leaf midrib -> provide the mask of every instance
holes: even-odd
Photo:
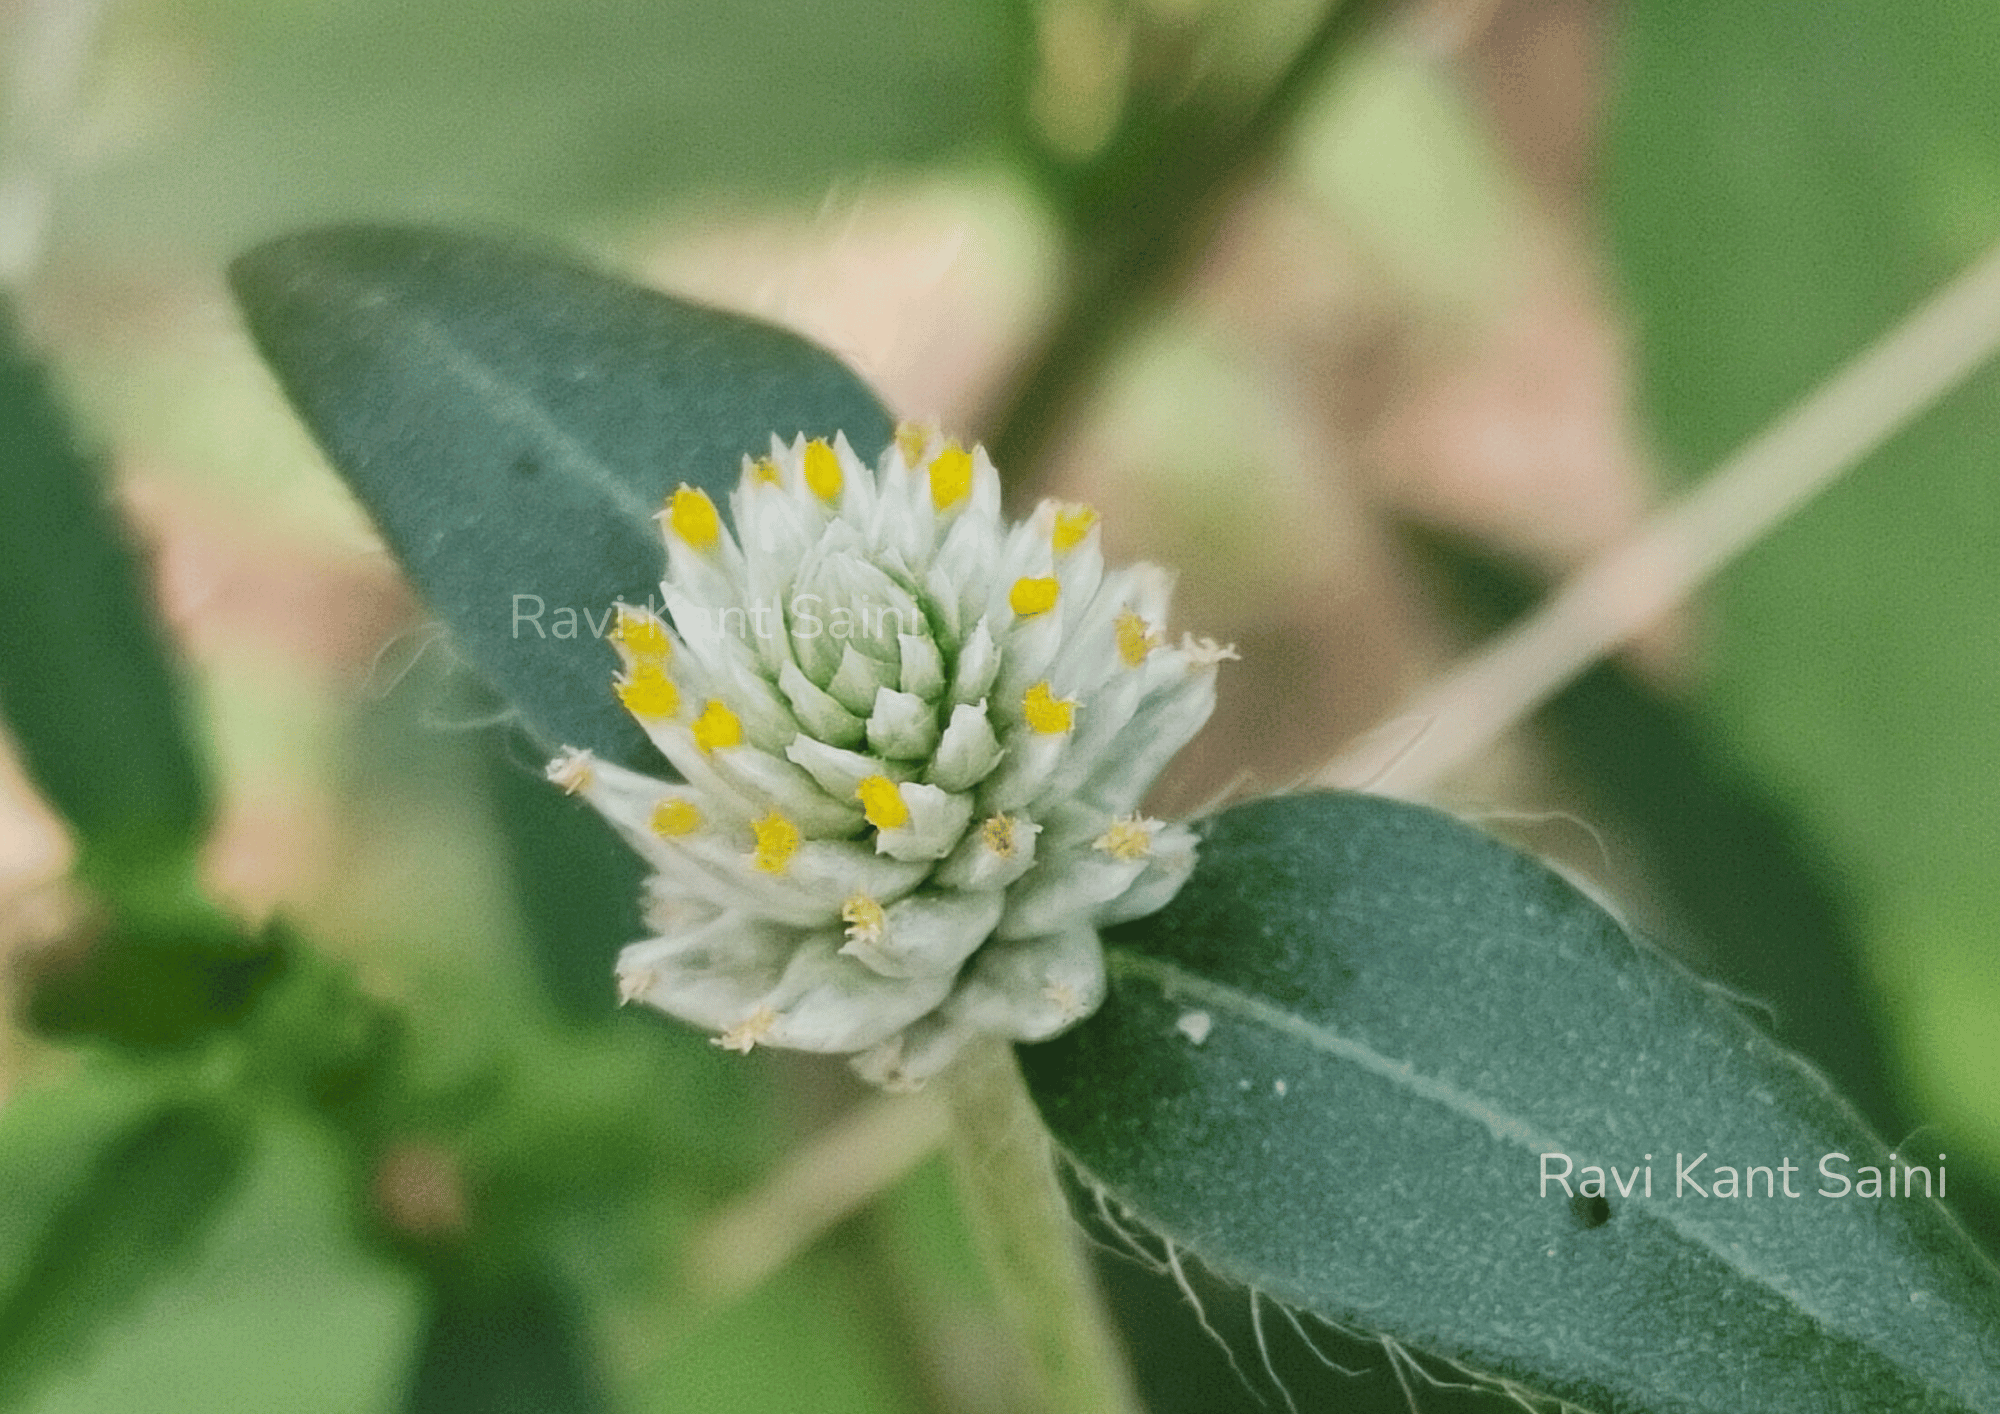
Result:
[[[447,375],[455,375],[476,394],[490,401],[498,420],[504,420],[555,452],[562,469],[599,492],[643,533],[654,517],[651,509],[619,475],[614,467],[561,427],[524,392],[463,347],[434,318],[402,308],[397,313],[407,322],[413,341],[438,360]]]
[[[1448,1082],[1422,1073],[1410,1062],[1393,1059],[1365,1044],[1241,989],[1188,970],[1166,960],[1125,947],[1106,948],[1107,966],[1113,976],[1151,983],[1169,1000],[1186,998],[1301,1043],[1320,1054],[1352,1064],[1485,1127],[1497,1142],[1525,1147],[1530,1152],[1577,1152],[1565,1143],[1542,1138],[1532,1123],[1486,1104]],[[1735,1258],[1717,1236],[1671,1211],[1662,1201],[1635,1197],[1625,1200],[1754,1285],[1763,1288],[1835,1339],[1851,1342],[1869,1350],[1927,1390],[1956,1401],[1963,1396],[1904,1364],[1891,1350],[1818,1310],[1776,1277]]]

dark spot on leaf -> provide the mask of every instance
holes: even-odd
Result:
[[[523,452],[516,456],[511,467],[512,473],[519,478],[530,478],[540,474],[542,465],[532,452]]]
[[[1586,1229],[1593,1229],[1602,1226],[1610,1220],[1612,1212],[1607,1198],[1601,1195],[1589,1195],[1580,1193],[1573,1196],[1570,1201],[1571,1212],[1579,1225]]]

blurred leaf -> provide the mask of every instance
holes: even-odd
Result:
[[[600,1376],[591,1357],[584,1314],[556,1283],[542,1273],[520,1270],[492,1288],[441,1285],[420,1349],[405,1408],[412,1414],[584,1414],[609,1408]]]
[[[544,746],[574,745],[626,764],[657,767],[658,758],[609,689],[615,658],[598,637],[615,599],[654,600],[666,560],[653,514],[683,480],[721,494],[737,480],[742,454],[763,452],[771,436],[842,431],[871,460],[890,437],[890,420],[867,389],[832,356],[786,331],[656,294],[536,250],[437,231],[355,226],[308,232],[264,245],[236,262],[231,281],[259,347],[308,425],[375,517],[406,569],[468,657],[513,704]]]
[[[483,756],[494,811],[533,968],[549,999],[561,1013],[577,1019],[603,1019],[617,1011],[618,999],[613,970],[618,953],[626,945],[648,935],[639,908],[646,871],[639,857],[593,810],[551,788],[540,772],[527,770],[504,738],[491,737]]]
[[[60,1207],[51,1215],[0,1308],[0,1404],[20,1397],[54,1368],[80,1353],[116,1318],[193,1249],[235,1187],[248,1149],[240,1126],[206,1105],[180,1102],[134,1121],[112,1137]]]
[[[246,1017],[269,985],[282,975],[290,959],[276,935],[252,939],[217,921],[213,927],[194,919],[185,927],[154,919],[138,932],[116,920],[90,934],[79,953],[55,952],[36,958],[27,971],[30,982],[24,1011],[29,1024],[46,1036],[64,1039],[95,1037],[141,1051],[170,1050],[199,1042],[218,1028],[234,1026]]]
[[[905,1374],[883,1369],[869,1313],[857,1307],[857,1292],[838,1263],[817,1252],[806,1254],[748,1296],[691,1328],[663,1331],[645,1371],[633,1383],[628,1404],[649,1414],[718,1414],[719,1410],[763,1414],[767,1411],[811,1410],[813,1414],[915,1414],[901,1393]]]
[[[1991,55],[2000,49],[2000,8],[1964,0],[1889,8],[1852,0],[1684,5],[1648,0],[1625,9],[1605,186],[1614,254],[1640,337],[1635,346],[1650,434],[1681,472],[1708,466],[1885,329],[2000,234],[2000,127],[1993,120]],[[1999,831],[2000,579],[1992,573],[2000,516],[1992,465],[2000,439],[2000,379],[1990,369],[1910,427],[1733,570],[1721,584],[1707,700],[1737,754],[1799,807],[1868,921],[1875,984],[1911,1012],[1904,1039],[1911,1069],[1929,1072],[1928,1116],[1972,1128],[1989,1158],[2000,1156],[2000,1094],[1990,1080],[2000,1049],[2000,973],[1991,966],[1990,920],[2000,913],[2000,875],[1991,867]]]
[[[1229,1277],[1327,1318],[1588,1406],[1685,1411],[2000,1410],[2000,1277],[1934,1202],[1817,1198],[1819,1156],[1835,1151],[1881,1166],[1888,1152],[1819,1078],[1675,965],[1633,944],[1615,921],[1542,866],[1428,808],[1363,796],[1321,795],[1270,799],[1215,818],[1195,877],[1168,909],[1108,939],[1115,993],[1100,1015],[1062,1040],[1022,1053],[1027,1077],[1060,1144],[1140,1222]],[[1708,1186],[1718,1165],[1795,1163],[1807,1186],[1797,1201],[1674,1197],[1680,1150]],[[1653,1155],[1654,1186],[1593,1203],[1538,1193],[1543,1152],[1635,1173]],[[1200,1045],[1177,1028],[1196,1009],[1213,1023]]]
[[[101,471],[83,452],[46,372],[23,345],[10,308],[0,304],[0,706],[29,774],[76,830],[84,849],[84,866],[112,898],[181,887],[175,880],[207,830],[211,804],[175,672],[139,558],[106,500]]]
[[[555,8],[534,0],[496,0],[476,7],[399,5],[387,0],[319,0],[300,6],[252,0],[139,1],[120,17],[107,67],[126,104],[118,147],[73,180],[63,210],[74,236],[157,261],[162,246],[224,251],[274,229],[368,213],[414,218],[525,222],[546,230],[574,229],[577,220],[640,212],[696,192],[779,193],[815,199],[838,177],[978,148],[999,126],[1019,84],[996,57],[1005,17],[987,0],[672,0],[580,0]]]
[[[293,1414],[380,1414],[396,1407],[408,1374],[423,1298],[416,1279],[357,1233],[350,1174],[327,1129],[278,1108],[259,1109],[252,1160],[193,1251],[134,1304],[90,1354],[50,1380],[21,1414],[217,1414],[267,1410]]]
[[[331,1121],[331,1130],[353,1149],[365,1150],[378,1139],[401,1084],[408,1054],[406,1017],[393,1005],[365,992],[348,965],[300,943],[289,923],[274,918],[264,933],[271,946],[282,951],[283,965],[246,1020],[245,1035],[260,1085],[320,1119]]]
[[[9,1282],[26,1270],[52,1211],[62,1206],[83,1183],[106,1149],[160,1110],[168,1096],[164,1075],[105,1055],[89,1055],[75,1073],[58,1083],[30,1084],[8,1095],[0,1114],[0,1194],[0,1274]]]

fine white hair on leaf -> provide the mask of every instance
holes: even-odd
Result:
[[[1423,1414],[1415,1392],[1405,1371],[1406,1363],[1414,1370],[1415,1364],[1397,1342],[1387,1335],[1380,1335],[1377,1339],[1388,1360],[1389,1366],[1404,1396],[1410,1414]]]
[[[1290,1390],[1278,1372],[1272,1359],[1262,1320],[1260,1295],[1254,1288],[1249,1290],[1249,1307],[1252,1330],[1265,1373],[1284,1401],[1290,1414],[1299,1414],[1298,1406]]]
[[[1190,1304],[1201,1328],[1221,1350],[1231,1370],[1246,1391],[1261,1405],[1268,1403],[1257,1391],[1237,1360],[1233,1349],[1209,1320],[1206,1309],[1185,1271],[1178,1250],[1171,1240],[1166,1240],[1167,1261],[1172,1275],[1182,1294]]]
[[[1342,1321],[1320,1311],[1298,1306],[1262,1288],[1215,1273],[1232,1297],[1239,1290],[1248,1304],[1248,1322],[1262,1370],[1290,1411],[1298,1411],[1298,1401],[1279,1370],[1261,1307],[1270,1302],[1289,1325],[1299,1342],[1321,1366],[1347,1379],[1364,1379],[1379,1366],[1350,1367],[1329,1356],[1306,1327],[1307,1320],[1357,1347],[1379,1349],[1412,1414],[1423,1414],[1420,1389],[1497,1395],[1531,1414],[1589,1414],[1569,1402],[1431,1351],[1418,1355],[1391,1334]],[[1241,1387],[1261,1406],[1271,1406],[1211,1315],[1189,1272],[1189,1262],[1203,1259],[1148,1223],[1070,1153],[1057,1150],[1063,1166],[1090,1199],[1092,1222],[1082,1227],[1082,1236],[1097,1250],[1134,1263],[1151,1274],[1172,1280],[1203,1332],[1218,1349]]]
[[[1098,1216],[1105,1226],[1118,1240],[1119,1247],[1105,1247],[1106,1250],[1133,1260],[1155,1276],[1165,1276],[1171,1273],[1166,1259],[1154,1255],[1145,1245],[1143,1240],[1111,1212],[1108,1196],[1102,1188],[1093,1188],[1092,1193]]]
[[[1296,1314],[1287,1304],[1281,1302],[1276,1304],[1306,1349],[1326,1367],[1349,1378],[1359,1378],[1364,1372],[1341,1364],[1325,1354],[1313,1340]]]

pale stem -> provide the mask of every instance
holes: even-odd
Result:
[[[1028,1096],[1010,1047],[994,1042],[969,1051],[940,1079],[952,1117],[951,1162],[969,1225],[1000,1300],[1033,1362],[1049,1414],[1142,1414],[1131,1377],[1057,1179],[1051,1140]]]
[[[1996,247],[1950,285],[1815,390],[1674,504],[1653,516],[1636,535],[1593,561],[1558,588],[1538,609],[1420,692],[1383,724],[1357,739],[1317,775],[1316,784],[1407,797],[1422,796],[1469,763],[1590,665],[1667,614],[1707,579],[1992,357],[2000,347],[2000,247]]]
[[[891,1189],[943,1143],[949,1124],[946,1107],[931,1095],[883,1097],[860,1104],[781,1162],[754,1191],[731,1204],[701,1227],[690,1241],[686,1269],[689,1286],[696,1298],[720,1307],[738,1300],[783,1268],[829,1230]]]

